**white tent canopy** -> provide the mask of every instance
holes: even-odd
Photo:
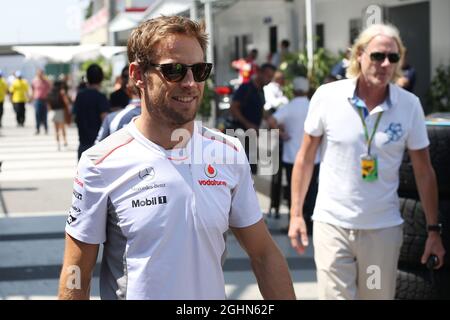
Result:
[[[121,13],[120,13],[110,22],[109,29],[110,32],[117,32],[132,29],[136,27],[140,22],[144,16],[144,12],[123,12]]]
[[[163,1],[155,1],[155,4],[148,7],[149,8],[145,11],[143,20],[146,20],[157,17],[161,15],[165,15],[167,16],[179,14],[182,12],[189,10],[192,5],[192,1],[180,0],[169,0]]]
[[[28,59],[39,60],[44,59],[50,62],[65,63],[81,61],[95,58],[99,56],[102,56],[109,60],[114,55],[126,51],[126,47],[108,46],[102,46],[95,44],[90,45],[64,46],[13,46],[12,49],[17,52],[23,54]]]

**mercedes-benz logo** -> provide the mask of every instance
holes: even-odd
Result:
[[[149,167],[139,171],[139,178],[142,180],[148,180],[152,179],[155,175],[155,171],[153,167]]]

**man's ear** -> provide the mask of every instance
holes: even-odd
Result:
[[[136,62],[134,62],[130,64],[129,69],[129,75],[130,77],[138,88],[140,89],[144,89],[144,75],[141,68],[140,67]]]

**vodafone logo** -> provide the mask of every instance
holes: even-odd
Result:
[[[218,180],[198,180],[199,184],[202,186],[227,186],[227,185],[226,181]]]
[[[204,170],[207,177],[212,178],[216,177],[217,173],[217,171],[211,164],[207,164],[209,165],[205,166],[205,170]]]
[[[202,186],[227,186],[227,185],[226,181],[211,179],[217,177],[217,171],[215,167],[214,167],[210,164],[209,164],[205,166],[204,170],[205,174],[209,179],[202,180],[198,180],[199,184]]]

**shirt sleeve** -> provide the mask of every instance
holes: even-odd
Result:
[[[104,119],[98,133],[95,143],[96,144],[104,139],[110,135],[110,131],[111,117],[112,114],[108,114]]]
[[[239,141],[235,143],[239,144],[238,164],[236,164],[236,173],[238,178],[238,182],[232,191],[231,210],[229,220],[229,226],[232,227],[241,228],[253,225],[262,219],[262,213],[258,201],[252,178],[249,164],[243,148]]]
[[[410,129],[406,142],[406,145],[409,150],[419,150],[424,148],[428,146],[429,144],[424,113],[420,101],[417,97],[414,97],[415,100],[411,107],[412,107],[413,112]]]
[[[65,230],[68,234],[79,241],[91,244],[100,244],[106,241],[107,201],[108,203],[108,197],[105,191],[105,185],[98,170],[90,160],[83,154],[79,162],[77,175],[74,180],[72,199],[72,204],[69,212]]]
[[[323,114],[322,110],[324,106],[321,98],[323,89],[319,87],[316,92],[313,96],[310,102],[307,115],[304,126],[304,132],[312,136],[318,137],[324,135],[324,125]]]
[[[284,106],[277,109],[277,110],[273,115],[273,117],[277,120],[278,124],[284,123],[286,119],[287,112],[285,111],[287,110],[286,106]]]

